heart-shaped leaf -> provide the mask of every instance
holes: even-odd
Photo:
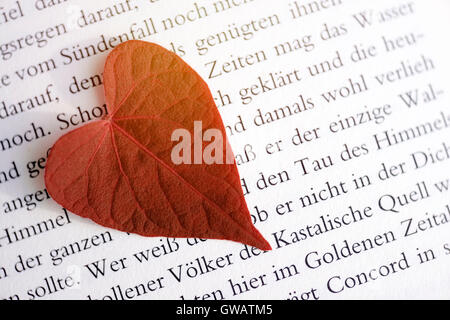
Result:
[[[213,157],[217,157],[217,148],[213,153],[207,141],[198,142],[209,129],[214,129],[224,137],[226,133],[208,86],[194,70],[175,54],[157,45],[140,41],[128,41],[115,48],[108,56],[104,73],[104,84],[108,114],[101,120],[88,124],[61,137],[54,145],[48,159],[45,175],[46,186],[53,199],[71,212],[90,219],[103,226],[145,236],[188,237],[234,240],[270,251],[270,245],[253,226],[242,190],[239,174],[234,161],[194,164],[173,161],[173,149],[182,142],[172,140],[173,133],[179,130],[189,133],[193,140],[181,154],[185,159],[199,151],[203,153],[209,151]],[[230,147],[225,138],[222,145],[225,155]],[[199,135],[198,124],[202,125]]]

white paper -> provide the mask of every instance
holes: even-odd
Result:
[[[449,60],[450,48],[447,40],[450,6],[446,0],[420,1],[227,1],[132,0],[128,1],[24,1],[2,0],[0,8],[0,299],[356,299],[450,298],[449,178],[450,158]],[[145,41],[155,42],[180,54],[209,84],[225,124],[233,129],[227,133],[239,163],[239,171],[249,191],[245,198],[258,228],[274,249],[265,253],[231,241],[147,238],[109,230],[65,211],[46,195],[43,175],[47,151],[60,136],[82,125],[80,112],[88,111],[92,120],[102,115],[105,101],[99,81],[107,54],[118,42],[143,34]],[[37,96],[43,104],[29,110],[29,100]],[[142,250],[149,260],[140,262]]]

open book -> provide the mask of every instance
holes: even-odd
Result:
[[[0,299],[22,299],[270,299],[450,298],[450,207],[449,194],[450,164],[450,119],[449,96],[450,48],[446,36],[450,26],[450,4],[447,0],[415,1],[298,0],[294,1],[248,0],[130,0],[100,1],[1,0],[0,5]],[[231,241],[193,239],[147,238],[103,228],[58,206],[46,192],[43,175],[49,148],[64,134],[106,114],[102,73],[106,57],[113,47],[131,38],[155,42],[175,52],[194,68],[209,85],[227,129],[254,224],[274,248],[269,253]]]

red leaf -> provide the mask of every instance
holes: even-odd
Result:
[[[202,121],[203,130],[216,128],[226,137],[224,127],[207,84],[181,58],[157,45],[139,41],[129,41],[115,48],[107,58],[104,74],[104,83],[108,114],[104,119],[84,126],[61,137],[52,148],[47,164],[45,179],[48,191],[56,202],[76,214],[90,219],[103,226],[146,236],[189,237],[234,240],[266,250],[271,249],[269,244],[253,226],[241,187],[240,178],[235,163],[229,164],[174,164],[171,158],[172,148],[179,143],[171,141],[173,130],[185,128],[194,136],[194,121]],[[203,151],[208,144],[203,142]],[[194,143],[190,149],[194,153]]]

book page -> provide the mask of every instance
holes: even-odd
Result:
[[[376,1],[336,0],[323,1],[215,0],[129,0],[99,1],[0,0],[0,298],[10,300],[65,299],[99,300],[168,299],[222,300],[227,299],[280,299],[284,300],[450,298],[450,216],[449,185],[450,171],[449,46],[446,36],[450,26],[448,0],[421,1],[415,0]],[[233,241],[169,238],[148,238],[107,229],[65,210],[49,197],[43,177],[49,149],[63,135],[86,124],[100,119],[107,113],[103,90],[103,68],[108,53],[120,43],[133,39],[154,42],[178,54],[202,76],[210,88],[224,122],[235,156],[252,221],[274,248],[268,253]]]

